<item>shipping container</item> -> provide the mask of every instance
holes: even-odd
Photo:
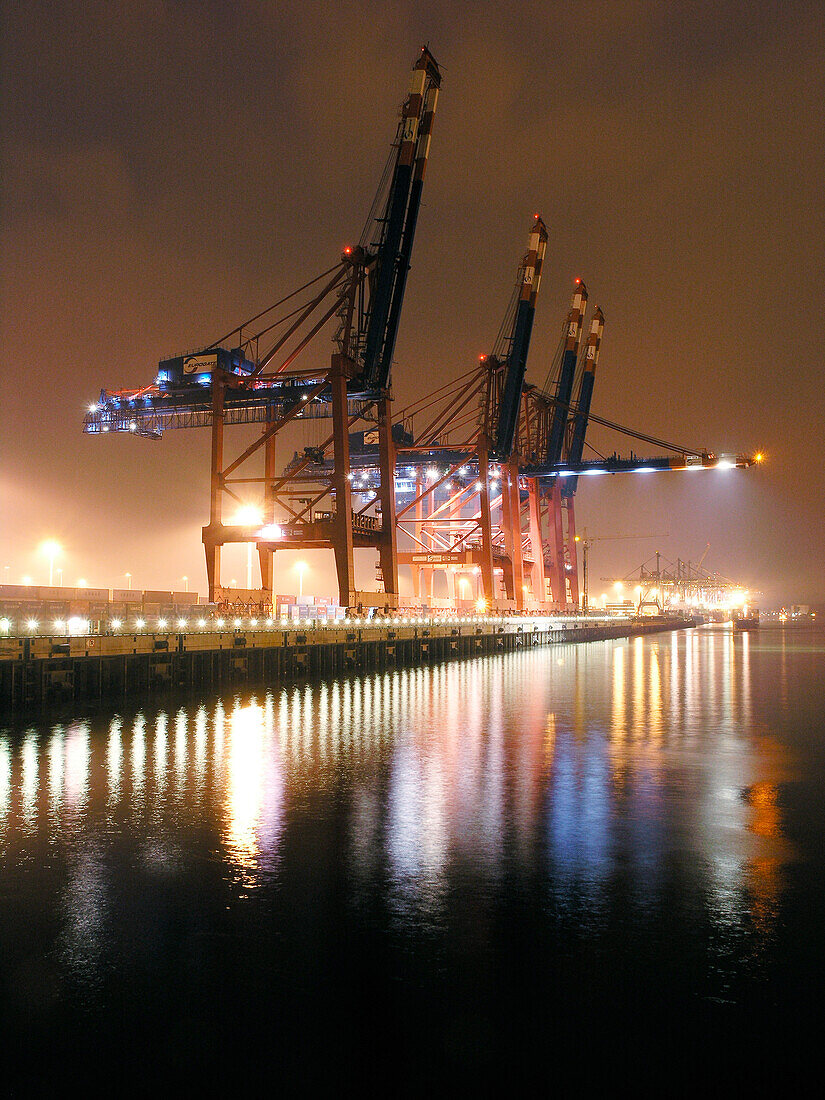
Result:
[[[198,603],[198,592],[172,592],[172,597],[173,603],[177,606],[182,607],[190,607]]]
[[[143,592],[143,601],[144,606],[149,605],[169,605],[172,601],[172,591],[163,591],[147,590]]]
[[[139,591],[119,589],[112,590],[112,601],[115,602],[133,604],[141,604],[143,597],[143,593]]]

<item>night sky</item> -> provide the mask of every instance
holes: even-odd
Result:
[[[764,450],[768,464],[754,470],[584,479],[577,500],[578,525],[593,536],[654,535],[656,539],[596,543],[591,577],[626,573],[655,551],[696,560],[710,542],[705,566],[762,591],[761,604],[824,601],[822,401],[825,7],[819,2],[613,2],[584,4],[297,2],[58,2],[2,4],[2,389],[0,395],[0,565],[45,584],[48,566],[36,547],[48,535],[62,541],[64,582],[121,587],[129,570],[137,587],[206,587],[199,527],[208,519],[208,431],[167,432],[162,441],[81,435],[83,410],[105,388],[137,387],[152,381],[159,359],[208,341],[335,263],[343,246],[359,235],[384,164],[417,50],[426,41],[443,69],[443,85],[393,373],[398,405],[468,369],[494,341],[536,210],[550,232],[527,379],[543,382],[578,275],[607,316],[592,410],[656,436],[721,452]],[[331,556],[310,558],[318,592],[331,591]],[[327,364],[331,340],[321,337],[303,363]],[[632,444],[593,432],[594,443],[626,452]],[[227,551],[224,578],[242,573],[241,557]],[[275,587],[295,591],[293,571]]]

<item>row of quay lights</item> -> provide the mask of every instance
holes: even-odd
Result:
[[[382,617],[377,619],[355,618],[328,620],[303,620],[304,624],[311,621],[315,626],[331,626],[340,627],[383,624],[452,623],[505,622],[505,617],[478,614],[472,617],[452,616],[404,616]],[[56,620],[52,626],[56,632],[80,636],[90,633],[91,621],[78,617],[67,620]],[[269,618],[260,620],[254,617],[246,620],[248,626],[254,628],[258,626],[269,628],[282,627],[303,622],[283,617],[279,619]],[[244,619],[237,617],[230,620],[222,618],[209,622],[201,617],[193,625],[202,630],[211,625],[219,629],[229,626],[237,629],[244,625]],[[30,617],[25,624],[30,634],[36,632],[40,626],[39,620]],[[0,632],[8,634],[12,625],[11,619],[0,617]],[[109,621],[109,629],[115,631],[124,630],[124,622],[118,618]],[[156,621],[156,629],[163,631],[171,627],[168,620],[161,618]],[[182,630],[191,626],[188,620],[180,618],[174,621],[174,626]],[[133,624],[136,630],[141,631],[147,628],[147,621],[139,617]]]
[[[374,469],[365,469],[358,473],[352,471],[347,476],[350,481],[360,480],[361,484],[365,484],[378,474]],[[432,480],[446,475],[449,470],[441,470],[436,467],[427,467],[424,472],[427,479]],[[499,468],[490,467],[491,486],[495,488],[501,476]],[[463,467],[457,471],[457,477],[466,478],[472,475],[469,467]],[[417,472],[416,468],[408,468],[405,473],[408,479],[414,477]],[[482,489],[482,483],[479,479],[474,486],[478,490]]]

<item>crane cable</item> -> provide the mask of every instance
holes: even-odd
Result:
[[[247,327],[296,296],[330,274],[342,265],[340,261],[335,264],[280,300],[232,329],[201,350],[208,351],[222,344],[231,336]],[[268,327],[274,327],[282,321],[278,321]],[[267,328],[257,335],[261,335],[269,329]],[[296,311],[286,316],[292,316]]]

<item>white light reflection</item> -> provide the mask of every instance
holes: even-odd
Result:
[[[135,719],[132,732],[131,761],[131,779],[133,796],[139,796],[143,794],[144,782],[144,774],[146,750],[146,723],[143,714],[138,714]]]
[[[226,793],[224,843],[243,884],[248,888],[258,886],[261,872],[270,872],[277,858],[277,850],[282,828],[283,784],[283,767],[271,726],[266,721],[267,711],[253,700],[246,706],[237,705],[231,715],[227,764],[228,780]],[[299,705],[294,706],[295,713],[300,713]]]
[[[156,815],[166,790],[168,775],[168,715],[162,711],[156,715],[153,754],[154,789],[153,808]]]
[[[4,832],[10,811],[11,801],[12,779],[12,762],[10,748],[5,738],[0,738],[0,824]]]
[[[75,722],[66,730],[64,768],[64,787],[67,807],[69,811],[78,813],[85,805],[88,794],[88,780],[90,753],[90,731],[87,722]]]
[[[97,991],[103,982],[105,971],[102,961],[107,945],[107,937],[105,932],[106,888],[105,872],[98,848],[94,841],[88,838],[86,843],[71,859],[68,872],[68,879],[63,897],[63,926],[58,945],[61,963],[79,986]]]
[[[110,803],[117,803],[121,796],[121,772],[123,755],[122,734],[122,722],[120,718],[116,718],[111,721],[107,749],[107,771],[109,798]]]
[[[38,784],[38,750],[36,736],[33,731],[29,731],[25,736],[21,749],[21,815],[24,826],[29,830],[33,829],[36,821]]]
[[[49,800],[49,814],[53,819],[59,816],[62,801],[63,789],[64,757],[64,735],[62,727],[58,725],[53,730],[48,742],[47,753],[48,786]]]
[[[175,793],[178,798],[182,797],[185,791],[186,783],[186,772],[188,751],[187,738],[187,716],[185,711],[182,707],[176,715],[175,724],[174,766],[175,772]]]
[[[194,753],[195,775],[195,784],[198,795],[202,796],[207,756],[207,714],[204,707],[200,705],[195,717],[195,749]]]

